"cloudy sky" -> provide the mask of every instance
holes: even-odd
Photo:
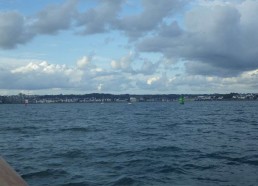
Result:
[[[126,93],[136,94],[201,93],[258,92],[258,0],[252,0],[113,0],[0,0],[0,95],[24,93],[29,94],[81,94],[94,92],[119,94]]]

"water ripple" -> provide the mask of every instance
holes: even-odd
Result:
[[[203,185],[207,186],[258,185],[257,175],[258,165],[258,152],[257,148],[258,140],[258,117],[257,113],[258,107],[258,102],[222,102],[190,102],[183,105],[176,103],[136,103],[131,105],[125,104],[66,104],[30,105],[26,107],[18,105],[0,105],[0,147],[2,155],[22,176],[30,185],[43,186],[69,186],[84,185],[94,186],[105,185],[109,186],[116,185],[137,185],[141,186],[172,185]]]

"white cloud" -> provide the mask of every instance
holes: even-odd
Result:
[[[6,92],[7,89],[14,90],[26,90],[36,92],[39,90],[45,91],[46,90],[60,92],[69,90],[73,90],[75,92],[81,91],[98,92],[123,92],[125,93],[131,90],[135,93],[139,91],[139,93],[155,93],[159,92],[168,93],[182,93],[186,92],[199,93],[230,92],[235,92],[238,90],[243,90],[240,92],[246,92],[246,90],[254,91],[257,87],[258,77],[258,69],[241,73],[239,76],[233,77],[224,77],[196,75],[187,75],[183,74],[179,75],[166,74],[170,72],[164,70],[160,73],[150,74],[146,74],[140,73],[128,76],[128,73],[117,73],[116,71],[100,68],[95,66],[90,68],[82,69],[76,67],[67,67],[66,65],[50,64],[45,61],[40,62],[29,62],[27,65],[19,66],[15,68],[9,66],[8,68],[2,67],[0,69],[0,89]]]
[[[91,60],[91,58],[87,56],[83,56],[82,58],[77,61],[77,66],[79,69],[83,69],[84,68],[89,64],[90,64]]]
[[[120,70],[124,72],[128,72],[131,73],[133,72],[132,65],[132,64],[136,58],[136,55],[134,53],[130,52],[127,56],[125,56],[118,60],[112,60],[111,63],[111,67],[116,70]]]
[[[159,81],[160,79],[160,77],[150,77],[147,81],[148,86],[149,85],[153,85],[152,84]]]
[[[38,70],[39,66],[35,64],[31,63],[30,63],[26,66],[21,67],[11,70],[12,73],[24,73],[24,74],[29,72]]]
[[[97,88],[99,92],[100,90],[101,92],[103,85],[103,84],[99,84]]]
[[[99,45],[91,38],[91,34],[96,34],[116,32],[111,38],[120,35],[111,43],[106,43],[105,52],[101,46],[98,52],[107,54],[101,57],[84,56],[80,58],[71,66],[58,64],[54,64],[41,60],[22,60],[0,59],[0,89],[25,89],[32,90],[45,89],[61,91],[65,89],[97,91],[123,91],[128,92],[138,90],[144,92],[158,91],[163,92],[201,92],[234,91],[245,89],[250,91],[257,90],[258,48],[257,21],[258,1],[248,0],[213,0],[198,0],[191,2],[191,6],[184,6],[190,3],[184,0],[162,0],[157,2],[153,0],[142,0],[136,4],[141,4],[137,13],[131,12],[127,15],[126,8],[128,1],[112,0],[95,1],[96,5],[90,8],[76,6],[85,4],[75,0],[66,0],[59,4],[53,4],[44,8],[34,15],[26,16],[18,12],[10,11],[0,12],[0,49],[13,49],[18,45],[26,44],[34,38],[44,34],[54,35],[60,34],[60,30],[70,30],[66,34],[80,31],[80,37],[85,39],[86,45]],[[114,58],[108,47],[113,46],[117,41],[124,42],[129,42],[118,45],[123,45],[129,44],[131,52],[127,55]],[[152,55],[157,52],[162,60],[158,60],[152,57],[144,58],[142,56]]]

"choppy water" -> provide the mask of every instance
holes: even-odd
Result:
[[[205,186],[230,185],[258,185],[258,102],[247,102],[190,102],[183,105],[176,103],[137,103],[129,105],[125,103],[95,104],[63,104],[23,105],[0,105],[0,153],[22,176],[31,186],[44,186],[129,185],[201,185]]]

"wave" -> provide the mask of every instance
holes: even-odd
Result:
[[[123,186],[121,185],[125,186],[129,185],[133,185],[137,183],[137,180],[134,179],[130,177],[124,176],[123,176],[119,178],[115,181],[113,181],[115,182],[110,184],[113,186]]]
[[[186,164],[183,166],[185,170],[186,168],[187,170],[191,169],[201,171],[212,169],[214,169],[218,166],[214,165],[202,165],[190,164]]]
[[[77,149],[73,149],[75,150],[70,150],[60,153],[55,154],[54,156],[62,158],[70,158],[68,159],[73,158],[81,158],[86,156],[85,152],[83,150]]]
[[[165,165],[156,169],[159,169],[155,172],[160,173],[166,173],[164,174],[169,173],[183,174],[187,174],[187,171],[184,169],[177,167],[169,165]]]
[[[96,132],[101,131],[100,129],[89,127],[68,127],[70,128],[66,128],[58,129],[62,132]]]
[[[32,126],[20,126],[18,127],[7,127],[1,128],[1,131],[12,132],[18,132],[16,133],[24,132],[28,132],[33,131],[38,129],[38,127]]]
[[[115,157],[124,156],[122,155],[128,156],[132,156],[137,154],[138,155],[144,156],[154,154],[168,154],[172,152],[175,153],[182,152],[183,149],[180,148],[175,146],[163,146],[159,147],[149,147],[141,149],[129,150],[122,150],[116,151],[115,149],[111,150],[116,152],[109,153],[111,154],[108,155]]]
[[[81,182],[71,182],[58,185],[59,186],[90,186],[95,185],[95,184],[88,182],[85,181]]]
[[[198,159],[208,158],[209,159],[226,160],[227,162],[225,163],[229,165],[233,165],[246,164],[253,165],[257,166],[258,164],[258,155],[247,156],[237,157],[231,153],[229,152],[213,152],[215,153],[210,153],[203,155],[199,156]]]
[[[60,131],[68,131],[81,132],[88,132],[91,130],[89,128],[81,127],[70,127],[72,128],[68,128],[60,129]]]
[[[202,181],[205,181],[205,183],[210,182],[214,182],[212,183],[216,182],[214,183],[228,182],[228,181],[220,179],[215,178],[203,177],[196,177],[198,178],[194,178],[194,179]]]
[[[173,104],[158,104],[142,103],[136,104],[129,108],[119,104],[109,104],[105,105],[95,104],[75,104],[43,105],[35,106],[36,115],[28,113],[24,114],[24,107],[20,110],[9,112],[3,115],[0,130],[0,147],[2,154],[20,173],[30,185],[44,186],[48,185],[53,186],[105,185],[109,186],[114,185],[257,185],[257,177],[256,172],[258,165],[258,157],[256,147],[258,126],[257,103],[250,105],[246,104],[244,108],[236,102],[208,102],[202,103],[194,102],[183,107]],[[245,112],[238,115],[237,108]],[[3,106],[2,113],[7,111]]]
[[[25,179],[38,178],[46,178],[59,176],[61,177],[66,176],[69,174],[66,171],[58,169],[45,169],[47,170],[38,171],[25,174],[24,174],[21,176]]]

